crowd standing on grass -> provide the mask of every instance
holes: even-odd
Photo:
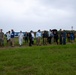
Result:
[[[45,31],[38,30],[37,32],[33,32],[32,29],[30,32],[26,32],[24,33],[21,31],[19,32],[18,37],[18,41],[20,48],[23,44],[23,42],[24,40],[26,45],[27,43],[29,46],[36,45],[38,46],[51,44],[56,43],[58,46],[58,44],[62,45],[66,45],[66,42],[70,42],[73,43],[75,39],[75,33],[74,35],[73,31],[67,33],[65,30],[60,29],[59,32],[55,29],[51,30],[51,28],[49,31],[43,30]],[[9,30],[6,34],[7,44],[7,46],[12,46],[13,48],[16,44],[15,43],[15,32],[12,28],[10,32]],[[5,38],[4,40],[4,34],[2,29],[0,29],[0,46],[4,46],[4,42]]]

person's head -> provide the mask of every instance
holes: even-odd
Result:
[[[12,32],[15,32],[13,31],[15,30],[11,29]]]
[[[32,30],[29,32],[32,33]]]
[[[59,30],[62,31],[62,29]]]
[[[22,31],[19,32],[22,33]]]
[[[10,33],[10,31],[7,32]]]
[[[48,31],[53,31],[51,29]]]
[[[63,31],[65,31],[64,29]]]
[[[40,30],[37,31],[40,32]]]
[[[0,29],[0,32],[2,32],[2,29]]]

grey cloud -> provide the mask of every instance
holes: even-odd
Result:
[[[11,29],[12,28],[16,31],[21,31],[19,30],[26,31],[32,30],[37,31],[38,29],[45,30],[49,30],[49,28],[54,29],[52,28],[61,29],[59,28],[66,29],[71,29],[72,24],[73,25],[75,30],[76,28],[76,22],[75,24],[76,18],[76,0],[32,0],[34,1],[38,1],[31,5],[30,6],[26,11],[25,8],[26,8],[24,4],[25,0],[12,0],[15,5],[14,7],[9,5],[8,3],[8,6],[13,7],[11,8],[8,7],[8,11],[5,4],[5,7],[3,8],[0,7],[0,28],[3,28],[4,31],[7,31]],[[30,0],[29,0],[27,6],[28,7],[30,3],[29,4]],[[14,10],[9,10],[9,9],[13,9]],[[16,4],[17,2],[18,6]],[[18,7],[19,5],[20,9]],[[17,8],[18,10],[18,11],[16,10]],[[12,2],[11,4],[13,5]],[[7,0],[9,1],[11,0]],[[22,5],[23,3],[23,7]]]
[[[40,0],[43,5],[46,6],[44,5],[51,7],[49,6],[61,9],[64,9],[76,11],[76,0]]]

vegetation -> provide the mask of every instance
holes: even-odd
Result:
[[[68,44],[66,45],[57,45],[41,46],[36,46],[28,47],[30,46],[25,47],[27,46],[23,47],[25,46],[21,47],[13,47],[15,48],[10,47],[0,48],[0,75],[76,75],[76,45],[74,44]]]

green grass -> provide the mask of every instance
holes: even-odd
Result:
[[[24,47],[16,48],[18,47],[12,48],[13,47],[0,48],[0,75],[76,75],[76,44],[69,44],[65,45],[59,45],[43,46],[36,46],[28,47]]]

